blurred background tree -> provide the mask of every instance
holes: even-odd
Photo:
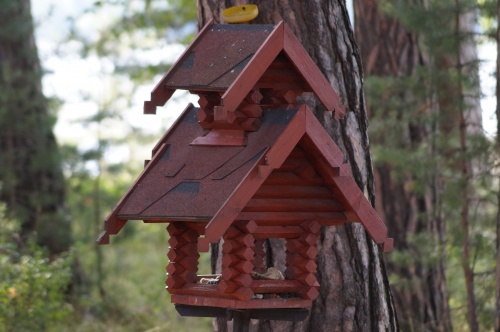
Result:
[[[370,136],[374,149],[377,195],[377,209],[384,217],[395,237],[395,253],[387,256],[399,320],[404,330],[429,330],[442,331],[467,329],[473,331],[492,327],[493,308],[492,304],[494,251],[492,237],[495,205],[493,199],[494,190],[489,184],[495,166],[493,144],[482,129],[481,97],[477,43],[486,41],[478,32],[478,21],[485,22],[485,9],[493,3],[469,1],[426,1],[354,1],[356,37],[361,49],[366,77],[366,90],[370,113]]]
[[[59,151],[52,129],[55,119],[48,100],[43,96],[41,82],[42,72],[35,43],[33,25],[30,8],[30,2],[26,0],[13,2],[5,0],[0,2],[0,88],[0,178],[1,184],[0,199],[7,203],[9,216],[14,217],[22,223],[20,231],[23,242],[30,237],[35,237],[37,242],[48,249],[51,255],[56,255],[69,249],[73,242],[71,230],[71,219],[66,204],[65,188]]]

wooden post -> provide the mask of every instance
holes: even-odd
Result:
[[[250,320],[250,314],[248,310],[233,310],[232,313],[233,328],[233,332],[249,332]]]
[[[320,229],[320,224],[314,220],[309,222],[304,222],[299,226],[305,233],[298,238],[287,239],[286,248],[287,253],[286,264],[286,269],[285,273],[288,279],[296,280],[305,286],[298,292],[303,299],[314,300],[319,294],[319,284],[315,276],[317,267],[316,260],[317,253],[316,244]]]
[[[166,284],[169,290],[177,289],[188,283],[192,283],[196,281],[198,266],[199,254],[197,250],[197,239],[200,237],[198,232],[190,228],[184,223],[179,222],[177,223],[172,223],[166,228],[170,236],[169,242],[170,248],[168,253],[169,263],[166,268],[168,275],[166,282]]]
[[[218,290],[226,294],[230,294],[240,300],[250,300],[254,294],[250,287],[252,281],[251,274],[254,269],[254,253],[255,239],[251,233],[258,227],[254,221],[241,221],[235,226],[231,226],[224,235],[224,241],[222,251],[224,256],[222,260],[222,271],[221,280],[218,286]]]

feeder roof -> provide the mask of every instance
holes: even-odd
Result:
[[[387,229],[351,176],[349,165],[345,163],[343,154],[308,108],[304,105],[294,109],[264,111],[261,128],[257,131],[248,133],[247,146],[197,146],[189,143],[204,133],[196,118],[197,109],[190,104],[179,119],[159,142],[153,151],[154,156],[132,187],[113,210],[106,220],[105,230],[98,242],[104,244],[109,242],[109,235],[118,233],[127,220],[143,220],[151,222],[197,222],[205,225],[205,237],[199,239],[199,250],[207,251],[210,243],[216,243],[235,220],[255,220],[271,224],[290,225],[307,220],[315,220],[326,226],[339,225],[348,222],[361,222],[376,243],[383,244],[386,251],[392,249],[392,239],[387,239]],[[274,209],[274,205],[287,207],[282,211]]]
[[[222,106],[228,111],[233,112],[252,88],[267,87],[274,87],[286,84],[287,89],[296,89],[314,93],[329,112],[333,112],[335,118],[343,118],[346,108],[340,104],[340,98],[287,25],[282,22],[276,25],[261,25],[247,24],[229,25],[210,22],[200,32],[184,53],[152,91],[151,100],[144,103],[144,113],[155,113],[156,106],[164,105],[176,89],[189,90],[194,93],[202,91],[219,91],[222,95]]]

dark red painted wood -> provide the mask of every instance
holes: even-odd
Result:
[[[306,198],[315,199],[332,198],[332,193],[328,188],[324,186],[299,186],[293,185],[288,183],[284,185],[272,185],[265,182],[257,191],[254,196],[254,198]]]
[[[270,151],[261,156],[256,164],[258,168],[254,168],[233,192],[231,197],[225,203],[206,227],[205,238],[200,238],[199,242],[199,251],[208,251],[209,247],[209,243],[217,242],[241,211],[249,200],[261,185],[274,168],[279,168],[288,155],[293,149],[295,145],[293,142],[297,142],[304,133],[305,129],[303,124],[305,119],[305,109],[303,106],[290,122],[284,132],[275,142]]]
[[[332,88],[330,84],[310,57],[300,42],[287,25],[284,26],[284,50],[288,57],[291,59],[293,64],[310,86],[318,98],[329,111],[334,112],[334,118],[339,119],[345,117],[345,106],[342,106],[340,98],[336,92]]]
[[[337,212],[344,211],[344,208],[341,203],[332,199],[310,199],[307,197],[299,199],[252,199],[248,202],[243,210],[245,212],[309,212],[313,211],[318,212]]]
[[[118,233],[127,220],[168,223],[169,240],[167,289],[172,295],[172,302],[181,305],[210,307],[209,313],[218,308],[245,310],[275,309],[285,315],[284,308],[309,308],[319,293],[319,285],[316,279],[316,243],[321,226],[335,226],[350,222],[361,222],[375,242],[381,244],[384,251],[392,250],[393,242],[387,235],[387,229],[355,182],[341,151],[305,105],[298,105],[298,97],[304,92],[313,92],[335,118],[343,118],[345,111],[340,99],[289,28],[283,23],[276,25],[214,25],[210,22],[200,33],[183,55],[152,91],[151,101],[145,103],[145,112],[154,113],[155,107],[164,104],[176,89],[185,89],[199,95],[199,109],[189,105],[178,120],[153,149],[153,156],[139,177],[111,212],[105,222],[105,231],[98,240],[102,244],[109,243],[109,235]],[[265,240],[273,238],[286,239],[286,280],[253,280],[266,272]],[[222,239],[222,274],[202,276],[197,274],[200,251],[208,251],[211,243]],[[217,280],[215,284],[200,284],[202,277]]]
[[[234,112],[245,96],[253,87],[283,90],[313,91],[329,111],[335,111],[335,118],[342,118],[346,108],[340,105],[340,99],[289,28],[282,22],[275,26],[269,25],[230,26],[214,24],[211,20],[200,32],[196,38],[153,90],[150,101],[145,102],[144,113],[154,114],[156,106],[164,105],[176,89],[185,89],[193,91],[224,91],[222,105],[227,112]],[[275,60],[282,51],[288,56]],[[283,61],[286,57],[289,61]]]
[[[277,293],[275,294],[284,293],[295,293],[301,290],[302,286],[301,283],[295,280],[253,280],[250,286],[255,293],[263,294],[268,293]]]
[[[343,212],[241,212],[237,217],[238,220],[255,220],[264,221],[262,220],[271,221],[281,221],[285,222],[289,221],[291,223],[298,220],[318,220],[319,222],[326,221],[346,221],[346,218]]]
[[[173,294],[171,297],[171,303],[201,306],[208,306],[237,309],[255,309],[266,308],[270,309],[279,308],[310,308],[312,304],[312,300],[306,300],[298,298],[276,299],[257,299],[245,301],[231,299],[217,298],[213,298],[201,296],[181,295]]]
[[[169,89],[166,87],[166,83],[171,75],[171,74],[176,66],[184,62],[191,49],[202,37],[213,23],[213,19],[211,19],[199,33],[197,38],[193,40],[190,46],[185,50],[181,56],[177,61],[157,84],[151,93],[151,101],[144,101],[144,114],[156,114],[156,107],[164,105],[173,94],[176,89]]]
[[[246,95],[247,95],[258,80],[264,73],[267,68],[271,65],[273,61],[282,49],[283,41],[283,29],[284,23],[280,22],[275,28],[271,35],[268,37],[257,51],[249,62],[227,90],[222,97],[222,104],[225,110],[232,113],[238,106]]]

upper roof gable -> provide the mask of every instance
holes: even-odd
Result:
[[[219,91],[223,94],[221,98],[221,105],[226,112],[234,112],[240,103],[270,67],[280,53],[285,54],[307,89],[315,94],[328,111],[332,111],[335,118],[342,118],[345,113],[345,106],[341,105],[340,98],[290,29],[285,23],[281,22],[276,25],[254,25],[244,24],[238,25],[214,24],[212,20],[201,31],[179,59],[160,81],[151,93],[151,101],[146,101],[144,105],[144,113],[155,113],[156,106],[164,105],[176,89],[184,89],[192,91]]]

